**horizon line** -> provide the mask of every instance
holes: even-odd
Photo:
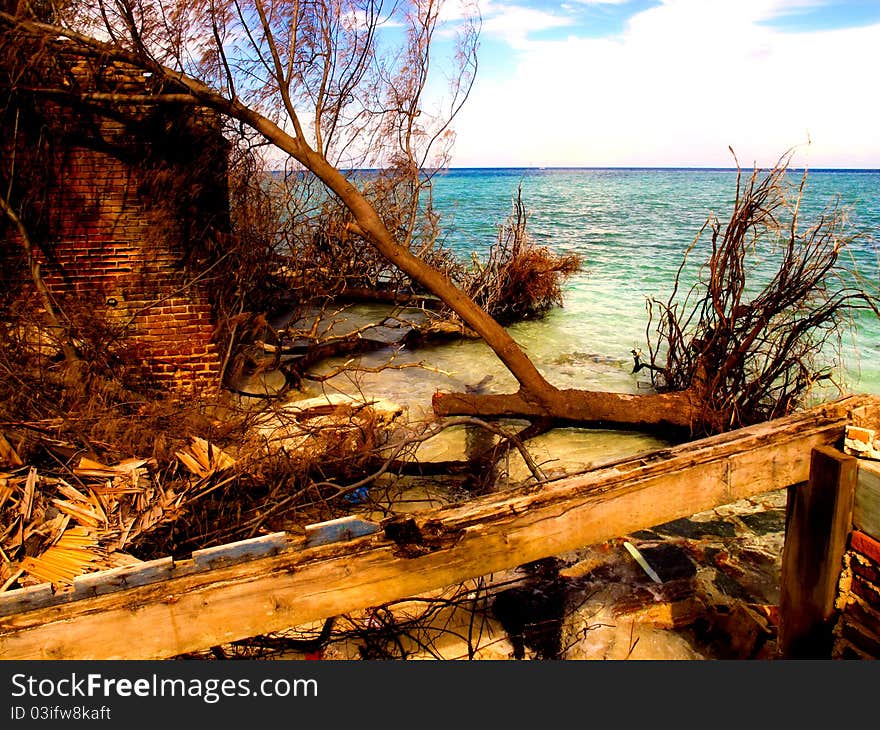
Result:
[[[467,165],[455,166],[451,165],[445,168],[438,168],[438,171],[447,170],[593,170],[686,170],[725,171],[750,170],[755,168],[742,166],[740,168],[727,166],[699,165]],[[826,172],[880,172],[880,167],[812,167],[797,166],[786,168],[791,171]],[[773,169],[769,166],[758,166],[758,170]]]
[[[626,165],[613,166],[593,165],[547,165],[543,166],[539,165],[463,165],[438,168],[422,168],[423,170],[437,174],[456,171],[514,171],[518,170],[539,171],[674,171],[745,172],[756,169],[763,171],[774,169],[772,166],[739,167],[680,165],[676,166]],[[811,167],[798,166],[785,168],[790,172],[824,173],[833,172],[866,173],[880,173],[880,167]],[[376,167],[352,168],[339,167],[340,172],[375,172],[385,169]],[[284,168],[271,168],[271,173],[285,173]]]

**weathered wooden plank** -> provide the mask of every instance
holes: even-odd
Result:
[[[53,595],[52,584],[45,583],[6,592],[0,595],[0,615],[20,613],[44,606]]]
[[[237,542],[194,551],[192,557],[196,570],[206,570],[251,560],[280,552],[288,547],[287,533],[283,532],[277,532],[271,534]]]
[[[251,539],[205,549],[192,552],[192,559],[177,567],[172,557],[166,557],[77,576],[74,580],[73,587],[55,590],[50,583],[0,593],[0,616],[15,614],[27,610],[47,607],[161,581],[187,573],[205,571],[274,554],[291,546],[289,536],[284,531]]]
[[[790,489],[787,508],[786,535],[783,553],[780,610],[779,646],[782,657],[790,659],[828,659],[831,655],[833,620],[835,616],[835,602],[844,553],[852,524],[852,513],[858,470],[858,459],[831,447],[818,447],[813,450],[808,484],[799,489]]]
[[[856,489],[853,516],[853,523],[856,528],[876,539],[880,539],[880,462],[860,459],[858,481]]]
[[[173,560],[170,556],[80,576],[74,578],[74,590],[70,600],[89,597],[159,581],[170,577],[173,567]]]
[[[381,532],[338,543],[294,549],[210,571],[194,572],[188,561],[175,564],[171,579],[79,601],[25,612],[0,619],[0,658],[72,658],[161,658],[290,627],[403,598],[619,536],[755,494],[806,481],[811,448],[841,441],[850,409],[876,400],[855,396],[802,414],[613,464],[574,477],[476,499],[462,505],[386,521]]]
[[[377,532],[380,528],[379,524],[353,516],[347,516],[323,522],[305,526],[306,538],[306,546],[311,547],[341,541],[348,540]]]

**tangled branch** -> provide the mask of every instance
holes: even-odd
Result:
[[[801,208],[807,180],[806,170],[796,186],[789,179],[790,150],[766,173],[755,169],[746,181],[738,168],[736,196],[730,219],[724,227],[715,216],[710,217],[686,252],[667,302],[648,299],[648,335],[650,355],[648,363],[636,362],[636,368],[649,367],[657,389],[674,392],[694,387],[702,394],[708,429],[722,431],[786,415],[802,404],[817,382],[833,378],[835,359],[829,355],[839,352],[846,326],[857,310],[877,311],[877,296],[866,289],[853,260],[842,258],[859,236],[849,231],[846,211],[836,202],[809,224],[801,227]],[[688,275],[689,257],[698,251],[708,231],[711,248],[692,285],[683,297],[679,293]]]

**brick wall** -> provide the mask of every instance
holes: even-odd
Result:
[[[851,533],[848,549],[845,554],[836,607],[841,612],[834,631],[833,659],[880,659],[880,541],[858,529]]]
[[[39,243],[39,258],[45,282],[67,317],[81,318],[83,333],[90,317],[112,335],[120,354],[142,364],[144,374],[179,391],[217,389],[221,362],[214,336],[211,286],[217,282],[204,275],[213,265],[229,227],[225,161],[226,148],[215,117],[189,106],[162,104],[117,106],[111,115],[70,100],[49,97],[21,99],[14,117],[7,113],[0,129],[6,141],[5,155],[15,154],[20,172],[12,179],[31,238]],[[77,61],[71,65],[73,77],[103,92],[144,94],[153,91],[151,77],[114,66],[95,69]],[[35,296],[28,273],[21,260],[21,249],[7,232],[3,286],[25,297]]]

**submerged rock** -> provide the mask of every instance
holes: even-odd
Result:
[[[654,527],[653,531],[666,535],[672,535],[694,539],[702,538],[707,536],[732,537],[736,534],[736,529],[731,523],[719,520],[696,521],[688,518],[680,518]]]

